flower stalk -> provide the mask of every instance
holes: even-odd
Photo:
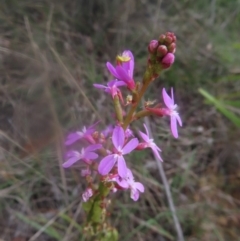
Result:
[[[82,177],[86,179],[87,187],[82,195],[83,204],[83,208],[87,214],[86,223],[84,230],[87,237],[92,241],[118,241],[118,233],[116,229],[110,225],[108,220],[109,215],[108,211],[111,203],[111,193],[126,191],[130,191],[130,197],[133,201],[137,201],[144,192],[144,186],[141,182],[135,181],[132,172],[128,167],[127,156],[132,152],[147,149],[152,151],[159,161],[163,161],[160,154],[161,150],[150,136],[147,127],[144,125],[145,132],[138,131],[137,138],[131,129],[133,121],[138,120],[146,116],[153,115],[162,117],[170,116],[171,130],[174,137],[178,138],[177,124],[182,125],[181,118],[176,110],[176,106],[173,95],[173,89],[170,97],[164,88],[162,92],[163,100],[166,107],[158,104],[153,107],[149,107],[154,101],[148,101],[142,109],[136,112],[144,95],[152,82],[157,78],[164,69],[168,69],[174,63],[174,53],[176,49],[176,38],[174,34],[169,32],[160,36],[159,40],[153,40],[149,43],[148,48],[149,54],[147,62],[147,67],[141,83],[134,81],[134,57],[131,51],[126,50],[116,58],[117,62],[115,66],[108,62],[106,63],[106,67],[114,78],[106,84],[94,84],[94,87],[101,90],[110,95],[114,106],[113,123],[101,131],[97,130],[99,122],[89,127],[85,127],[81,130],[68,135],[65,144],[68,150],[66,154],[66,159],[62,166],[68,168],[81,162],[84,167],[81,172]],[[121,88],[125,88],[129,93],[124,104]],[[78,151],[75,144],[79,144],[83,147]],[[129,105],[130,107],[126,115],[124,109]]]

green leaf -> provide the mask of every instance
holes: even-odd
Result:
[[[43,227],[42,225],[32,220],[20,213],[16,213],[16,215],[18,218],[26,223],[31,226],[38,230],[42,229]],[[49,226],[44,229],[43,228],[43,233],[45,233],[51,237],[56,239],[58,240],[62,240],[62,238],[58,232],[52,227]]]
[[[236,116],[233,112],[229,111],[224,105],[224,103],[218,100],[214,97],[211,95],[206,91],[201,88],[200,87],[199,92],[212,104],[226,117],[234,124],[238,127],[240,127],[240,118]]]
[[[240,108],[240,101],[237,100],[233,101],[235,100],[231,101],[224,101],[224,104],[229,105],[231,106]]]

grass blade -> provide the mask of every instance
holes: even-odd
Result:
[[[226,108],[222,102],[218,100],[206,91],[204,89],[200,88],[199,91],[208,101],[212,104],[226,117],[234,124],[238,127],[240,128],[240,118],[238,117],[233,113]]]

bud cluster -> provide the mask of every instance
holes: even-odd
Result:
[[[173,63],[175,58],[174,54],[176,50],[176,37],[174,33],[168,32],[165,34],[160,35],[159,39],[157,40],[151,40],[148,46],[148,50],[150,54],[149,60],[149,64],[152,65],[156,64],[160,64],[163,69],[166,69],[170,67]]]

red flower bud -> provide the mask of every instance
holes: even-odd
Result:
[[[161,34],[159,38],[159,43],[162,44],[164,43],[166,36],[163,34]]]
[[[171,53],[175,53],[176,49],[176,44],[175,43],[171,43],[169,47],[168,46],[168,51]]]
[[[151,40],[148,46],[148,50],[150,54],[151,52],[153,55],[156,51],[159,44],[157,40]]]
[[[175,58],[174,54],[170,53],[169,53],[162,59],[161,63],[163,68],[166,69],[170,67],[174,62]]]
[[[166,46],[164,45],[160,45],[157,50],[157,55],[160,57],[164,57],[168,52],[168,50]]]
[[[167,32],[166,34],[166,38],[165,41],[170,44],[176,42],[176,38],[175,34],[171,32]]]

